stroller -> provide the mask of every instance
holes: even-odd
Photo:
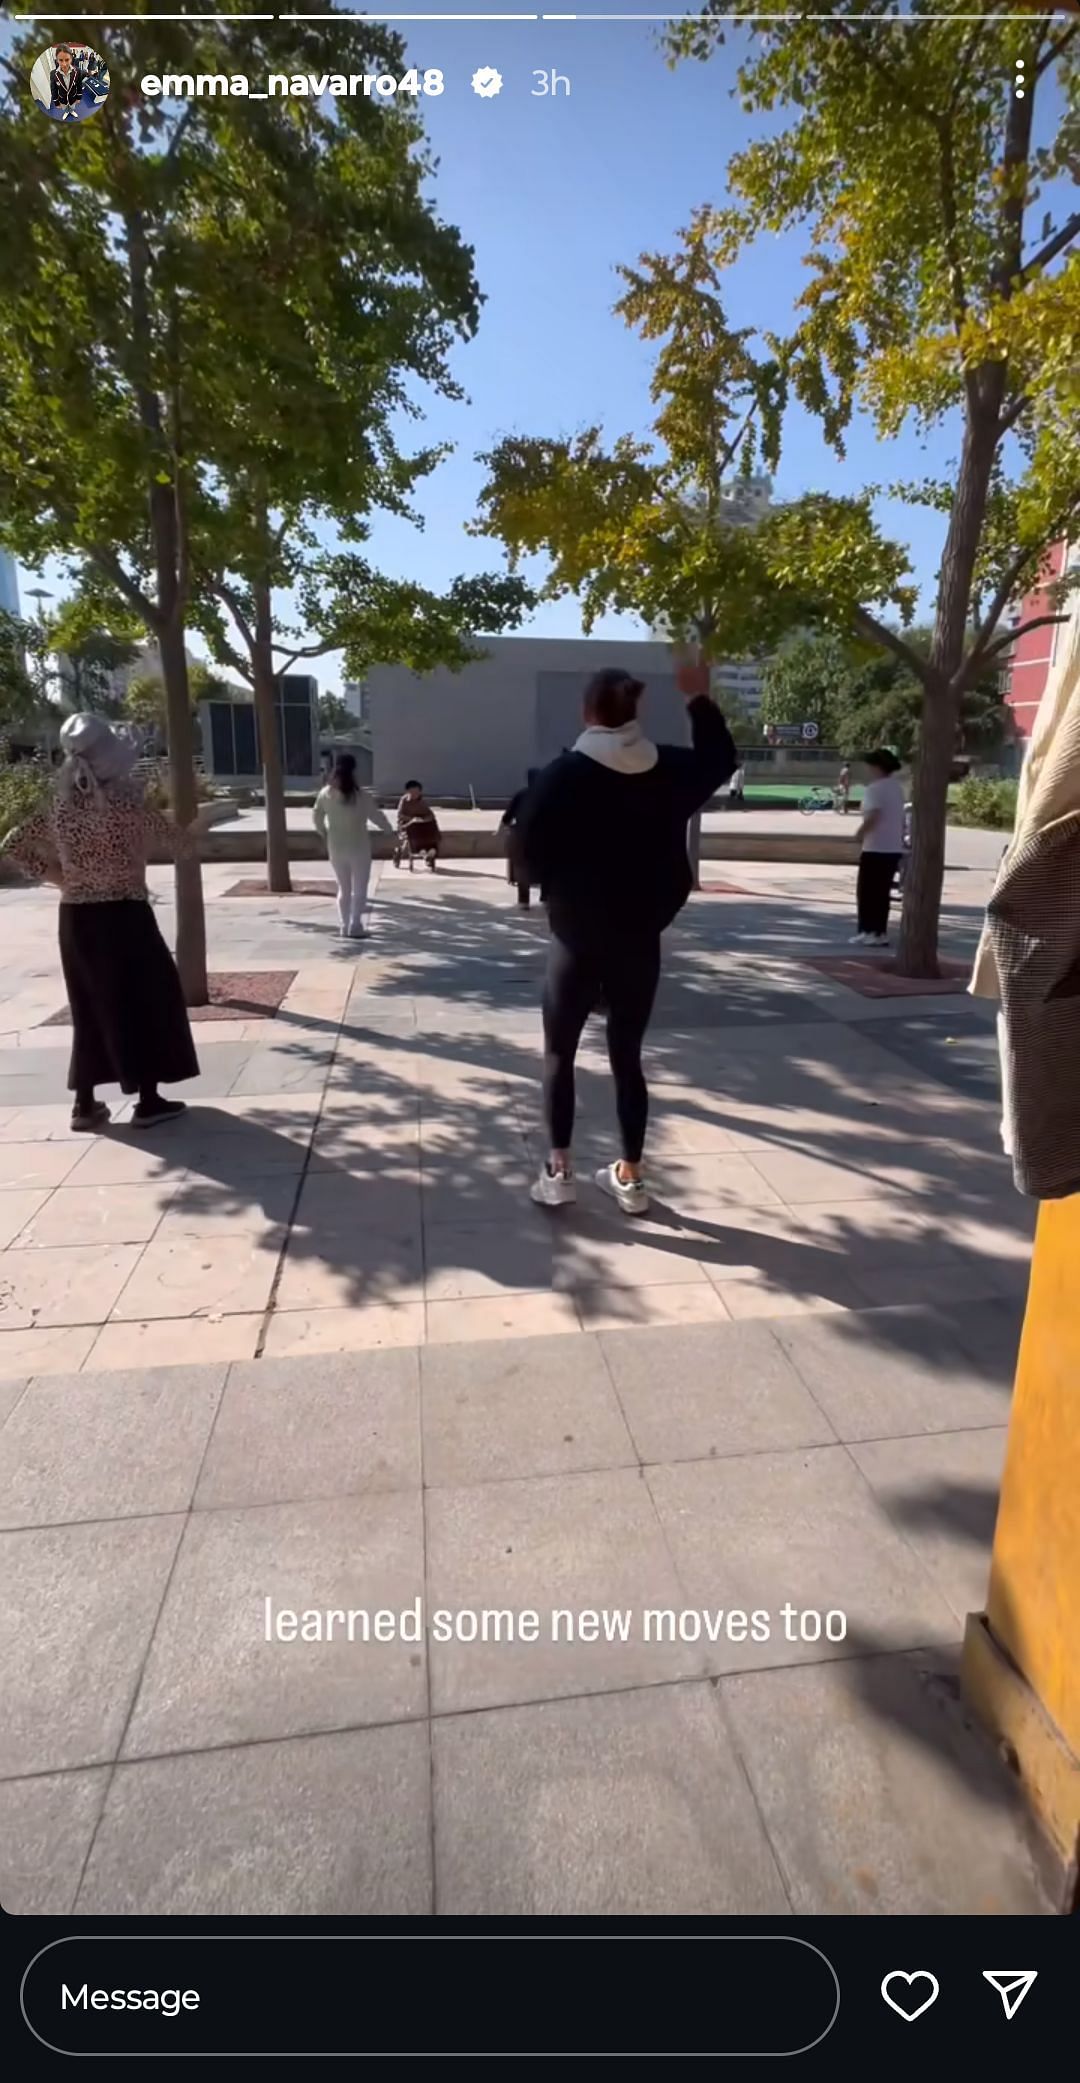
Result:
[[[426,862],[430,871],[435,873],[440,844],[440,831],[434,815],[422,798],[411,803],[403,797],[398,810],[398,822],[393,857],[395,868],[399,869],[406,863],[411,873],[418,859]]]

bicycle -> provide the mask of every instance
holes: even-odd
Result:
[[[835,793],[831,788],[819,786],[811,789],[799,802],[799,808],[802,814],[811,816],[820,811],[822,812],[834,810],[836,806]]]

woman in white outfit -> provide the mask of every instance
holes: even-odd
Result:
[[[357,784],[355,756],[348,752],[338,753],[328,783],[318,793],[314,808],[314,825],[325,842],[337,883],[340,925],[343,936],[357,939],[365,934],[364,919],[372,860],[369,826],[390,834],[393,828],[369,791]]]

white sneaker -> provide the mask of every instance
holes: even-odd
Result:
[[[889,944],[888,935],[873,935],[867,936],[868,944],[880,948],[888,948]]]
[[[640,1180],[625,1181],[620,1178],[616,1162],[599,1169],[595,1176],[597,1186],[617,1201],[623,1212],[629,1215],[643,1214],[649,1208],[649,1197],[646,1189]]]
[[[553,1172],[545,1165],[530,1189],[531,1198],[536,1204],[553,1207],[576,1203],[576,1182],[572,1173]]]
[[[855,945],[858,944],[866,944],[870,936],[863,932],[858,932],[850,937],[849,944]]]

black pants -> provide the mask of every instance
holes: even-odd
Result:
[[[570,1149],[575,1111],[574,1061],[585,1021],[602,996],[606,1012],[608,1053],[614,1080],[623,1159],[633,1164],[641,1161],[647,1121],[648,1095],[641,1063],[641,1046],[652,1010],[660,974],[660,936],[614,938],[603,946],[572,947],[551,935],[543,1002],[544,1044],[544,1103],[551,1149],[560,1151]]]
[[[880,937],[887,932],[892,888],[901,857],[900,853],[864,852],[860,856],[857,879],[857,907],[858,931]]]

